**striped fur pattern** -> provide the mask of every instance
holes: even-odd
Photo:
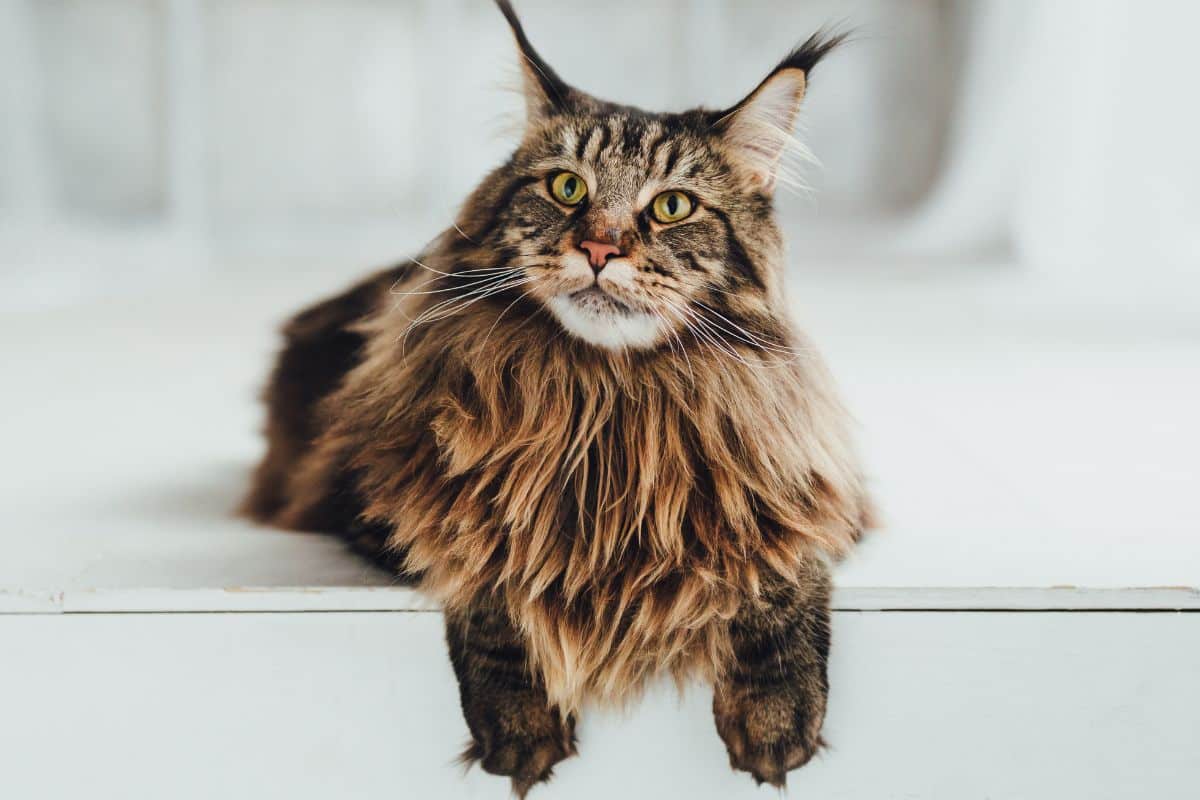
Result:
[[[818,355],[786,317],[780,284],[784,256],[771,200],[783,141],[763,131],[789,129],[813,66],[835,42],[815,37],[791,55],[743,102],[729,110],[658,114],[600,101],[567,85],[537,56],[507,3],[499,4],[512,23],[526,68],[527,130],[512,158],[482,181],[452,226],[411,263],[383,272],[301,314],[286,328],[287,344],[267,391],[269,448],[245,508],[258,519],[288,528],[334,530],[382,560],[446,605],[448,640],[473,741],[467,754],[525,791],[574,750],[574,719],[588,702],[626,704],[656,674],[714,683],[716,717],[734,766],[775,784],[816,750],[824,711],[828,644],[828,561],[849,551],[867,521],[867,505],[844,414]],[[664,225],[649,210],[657,193],[684,191],[696,206],[688,219]],[[571,207],[556,200],[550,181],[565,169],[587,181],[588,199]],[[597,272],[579,248],[583,240],[607,241],[621,253]]]

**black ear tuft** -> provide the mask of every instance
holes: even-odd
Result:
[[[731,158],[747,177],[750,185],[768,194],[772,193],[780,172],[780,161],[786,149],[792,142],[792,131],[800,105],[806,93],[810,71],[831,51],[848,39],[849,33],[821,30],[810,37],[781,60],[752,92],[728,110],[711,113],[712,128],[723,136],[729,146]],[[789,183],[793,178],[785,172],[782,176]]]
[[[527,101],[531,118],[563,111],[570,105],[574,92],[540,56],[529,40],[517,15],[509,0],[495,0],[496,4],[511,28],[522,58],[522,72],[525,77]]]
[[[785,69],[799,69],[808,77],[814,67],[833,50],[847,41],[851,35],[851,31],[839,31],[827,29],[821,29],[791,51],[772,71],[772,75]]]

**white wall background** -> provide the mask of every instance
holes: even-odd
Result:
[[[114,287],[151,274],[293,259],[387,260],[401,256],[443,226],[466,191],[509,150],[520,107],[511,39],[498,13],[486,0],[0,0],[0,281],[7,305],[52,303]],[[786,50],[825,22],[860,26],[860,39],[820,70],[806,115],[806,138],[826,166],[808,170],[814,194],[785,200],[788,218],[839,221],[897,215],[925,194],[942,156],[955,9],[939,0],[813,0],[801,4],[774,0],[616,0],[609,2],[526,0],[517,4],[535,43],[567,79],[599,95],[658,109],[730,104],[747,91]]]
[[[404,257],[443,226],[467,189],[508,152],[519,110],[513,49],[507,29],[489,0],[0,0],[0,308],[55,305],[186,273],[337,263],[348,271]],[[1195,276],[1200,268],[1200,106],[1194,99],[1200,5],[1189,0],[720,0],[520,0],[517,4],[535,43],[568,80],[595,94],[658,109],[729,104],[746,92],[789,47],[825,23],[856,27],[858,39],[821,66],[806,104],[802,135],[824,165],[807,170],[812,192],[780,201],[795,253],[811,262],[869,261],[891,270],[914,263],[1000,261],[1061,275],[1121,274]]]

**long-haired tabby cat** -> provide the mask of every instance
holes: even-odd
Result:
[[[519,794],[550,775],[553,764],[575,753],[574,721],[586,702],[622,703],[660,673],[713,683],[716,726],[734,766],[776,786],[818,750],[828,688],[830,560],[852,547],[866,523],[867,504],[843,414],[819,357],[788,321],[781,290],[782,244],[772,205],[780,160],[812,69],[841,37],[815,35],[792,52],[745,98],[728,110],[652,113],[597,99],[565,83],[535,52],[508,2],[497,0],[521,50],[527,113],[524,136],[514,153],[470,194],[454,224],[413,262],[382,272],[294,317],[267,392],[269,447],[245,507],[257,519],[283,527],[336,532],[444,603],[446,636],[472,741],[465,756],[510,779]]]

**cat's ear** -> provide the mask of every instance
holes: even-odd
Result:
[[[718,114],[714,126],[725,139],[731,159],[752,187],[771,195],[779,177],[780,163],[786,149],[793,140],[792,132],[800,106],[807,89],[809,75],[818,62],[846,39],[848,34],[821,31],[812,36],[786,56],[751,93],[730,109]]]
[[[531,125],[547,118],[570,110],[577,99],[577,92],[564,82],[540,56],[530,42],[509,0],[496,0],[496,5],[503,14],[512,30],[519,52],[526,109],[527,122]]]

